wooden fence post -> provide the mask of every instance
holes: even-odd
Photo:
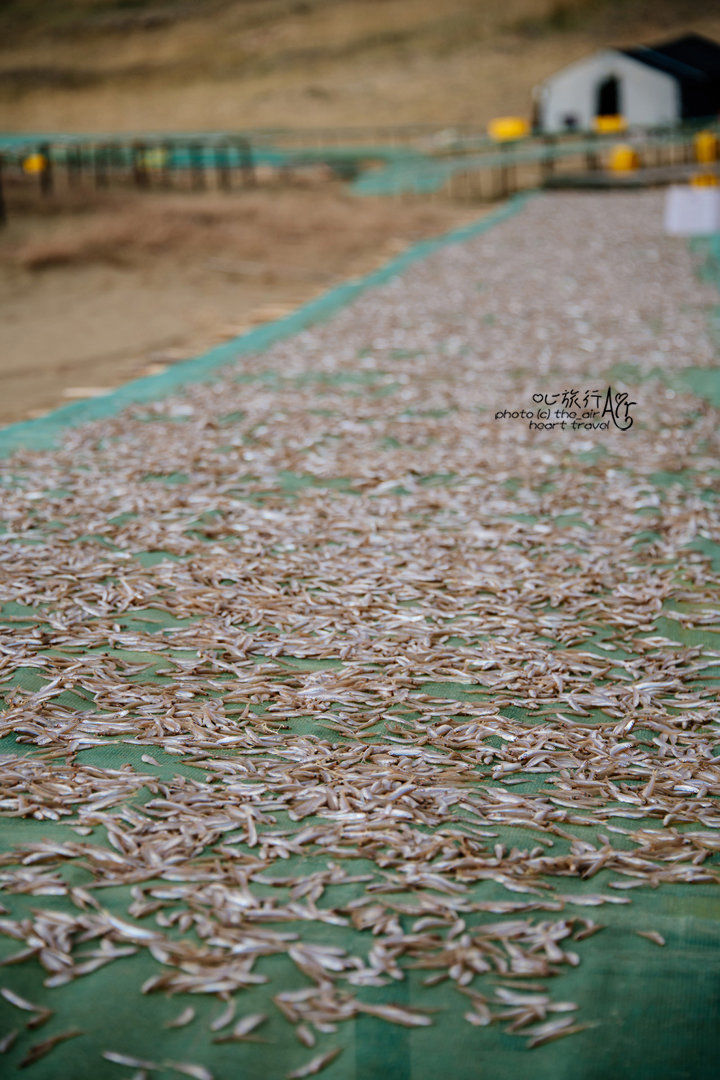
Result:
[[[67,146],[65,156],[65,164],[67,181],[68,187],[75,187],[79,179],[80,170],[78,164],[78,156],[75,146]]]
[[[503,198],[507,197],[508,191],[508,167],[507,163],[504,159],[498,167],[498,197]]]
[[[203,147],[195,143],[188,144],[189,165],[191,176],[191,186],[193,190],[199,190],[204,189],[205,185],[204,156]]]
[[[53,187],[53,178],[52,163],[49,144],[42,144],[38,150],[38,156],[41,160],[40,174],[40,189],[43,195],[48,196],[52,193]]]
[[[2,154],[0,154],[0,227],[6,225],[7,221],[7,213],[4,195],[3,180],[3,173],[4,159]]]
[[[555,160],[552,152],[554,147],[554,140],[553,136],[549,135],[543,140],[544,150],[541,160],[541,179],[544,181],[554,174]]]
[[[589,145],[586,151],[586,169],[589,171],[597,171],[599,167],[599,163],[597,149],[597,134],[594,132],[589,135]]]
[[[236,144],[243,183],[247,187],[252,187],[256,185],[256,179],[251,146],[247,139],[242,138],[236,140]]]
[[[107,167],[107,148],[102,145],[96,145],[93,150],[95,184],[96,188],[106,187],[108,182]]]
[[[161,153],[162,151],[161,184],[166,189],[172,188],[172,165],[174,149],[173,141],[167,140],[162,143]]]
[[[138,188],[147,188],[149,184],[144,143],[138,141],[132,144],[131,150],[133,179],[135,184]]]
[[[226,142],[216,144],[214,151],[216,175],[218,188],[225,190],[230,190],[231,186],[231,176],[228,159],[228,148]]]
[[[476,180],[476,190],[477,196],[480,201],[487,201],[490,197],[485,192],[485,186],[483,180],[484,173],[482,168],[478,167],[475,172]]]
[[[107,158],[109,167],[111,171],[116,178],[122,178],[125,171],[125,159],[120,146],[116,143],[108,144],[107,151]]]

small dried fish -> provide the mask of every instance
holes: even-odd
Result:
[[[286,1074],[286,1080],[302,1080],[302,1078],[314,1075],[325,1069],[342,1051],[342,1047],[336,1047],[324,1053],[315,1056],[305,1065],[293,1071]]]
[[[428,1026],[432,1024],[431,1018],[423,1013],[415,1012],[404,1007],[392,1004],[380,1004],[358,1003],[358,1011],[407,1027]]]
[[[163,1068],[170,1069],[192,1078],[192,1080],[213,1080],[213,1074],[205,1067],[196,1063],[178,1062],[165,1060],[161,1063]]]
[[[232,1021],[236,1008],[235,1001],[231,999],[224,1010],[211,1022],[210,1029],[215,1032],[220,1030]]]
[[[636,931],[636,934],[645,938],[653,942],[659,946],[663,946],[667,943],[665,939],[659,932],[651,930],[652,931]]]
[[[473,1009],[464,1014],[464,1018],[470,1023],[475,1026],[486,1026],[492,1023],[492,1015],[487,1006],[479,1005]]]
[[[571,1023],[563,1025],[560,1020],[547,1025],[543,1025],[543,1030],[536,1030],[536,1032],[528,1041],[526,1045],[530,1049],[544,1044],[548,1042],[574,1034],[586,1029],[592,1025],[585,1023]]]
[[[240,1019],[234,1026],[231,1033],[216,1037],[212,1042],[219,1043],[223,1043],[233,1041],[241,1041],[247,1039],[251,1032],[264,1023],[268,1018],[265,1014],[259,1013],[254,1014],[250,1014]]]
[[[167,1028],[180,1028],[185,1026],[192,1022],[196,1015],[195,1010],[192,1006],[188,1006],[177,1016],[173,1019],[166,1022],[164,1026]]]
[[[50,1019],[54,1014],[53,1010],[47,1009],[40,1009],[30,1020],[26,1022],[26,1028],[30,1030],[34,1030],[40,1027]]]
[[[261,1013],[257,1013],[247,1015],[241,1019],[234,1025],[232,1033],[237,1037],[241,1037],[254,1030],[268,1019],[266,1015]]]
[[[19,1029],[14,1029],[9,1032],[0,1039],[0,1053],[3,1054],[9,1051],[16,1041],[19,1034]]]
[[[67,1040],[83,1035],[83,1031],[73,1028],[55,1035],[40,1043],[31,1046],[25,1056],[18,1065],[19,1068],[24,1068],[32,1065],[52,1051],[58,1045]]]
[[[315,1036],[310,1028],[305,1024],[298,1024],[295,1029],[296,1036],[300,1042],[308,1048],[312,1048],[316,1042]]]
[[[102,1057],[109,1061],[117,1064],[152,1072],[162,1067],[159,1063],[143,1059],[113,1051],[103,1051]]]
[[[3,986],[0,990],[0,995],[11,1004],[22,1010],[36,1013],[45,1012],[44,1008],[29,1001],[13,991],[12,989]]]

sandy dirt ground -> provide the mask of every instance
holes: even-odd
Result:
[[[260,323],[278,318],[343,280],[370,271],[412,243],[479,217],[483,208],[446,202],[428,204],[354,199],[333,183],[309,190],[289,188],[230,195],[160,196],[111,193],[87,206],[77,205],[40,215],[35,207],[13,216],[0,238],[0,423],[10,423],[36,416],[71,400],[103,392],[130,379],[159,372],[169,364],[197,354]]]

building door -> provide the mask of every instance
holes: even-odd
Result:
[[[597,90],[597,102],[596,115],[601,116],[616,116],[621,114],[620,99],[620,84],[619,80],[616,76],[611,75],[599,83]]]

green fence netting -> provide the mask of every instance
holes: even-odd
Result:
[[[547,144],[539,141],[521,140],[503,147],[491,146],[478,153],[474,153],[391,161],[381,168],[366,171],[352,183],[351,190],[357,195],[376,196],[400,195],[404,193],[427,194],[439,191],[456,175],[484,170],[529,166],[543,166],[553,168],[564,161],[600,154],[607,151],[612,142],[606,137],[602,139],[588,137],[572,141]],[[644,152],[663,151],[687,143],[688,133],[679,133],[660,136],[646,136],[636,144]]]

